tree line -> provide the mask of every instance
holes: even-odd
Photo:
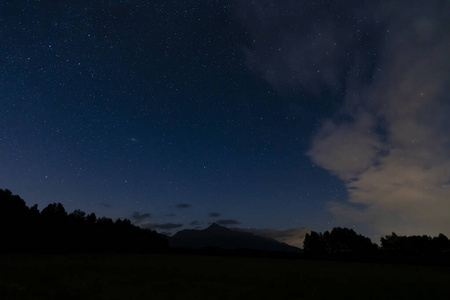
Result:
[[[426,235],[418,236],[399,236],[394,233],[385,236],[380,239],[380,246],[374,243],[368,238],[357,233],[352,229],[336,227],[329,232],[320,233],[312,231],[306,235],[304,242],[304,254],[311,257],[332,258],[359,258],[364,259],[371,258],[393,260],[415,260],[422,261],[441,260],[450,261],[450,241],[444,234],[440,234],[436,237],[431,237]]]
[[[127,219],[118,219],[114,221],[109,218],[103,217],[99,218],[93,213],[88,214],[78,209],[68,214],[61,203],[52,203],[39,212],[37,204],[29,208],[23,199],[6,189],[0,189],[0,251],[7,252],[20,252],[24,251],[45,252],[155,252],[166,252],[169,248],[167,239],[156,232],[148,229],[144,229],[134,225]]]

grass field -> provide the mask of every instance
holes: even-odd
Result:
[[[88,255],[10,255],[0,254],[0,299],[332,299],[450,299],[450,269],[444,267],[319,261],[258,258],[220,257],[171,255],[92,254]]]

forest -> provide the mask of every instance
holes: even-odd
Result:
[[[37,205],[28,208],[25,201],[17,195],[13,195],[11,191],[0,189],[0,233],[2,237],[0,248],[2,252],[39,252],[54,253],[77,252],[143,252],[147,253],[162,252],[167,252],[169,248],[167,239],[160,235],[155,231],[144,229],[134,225],[127,219],[118,219],[114,221],[106,217],[98,217],[93,213],[87,214],[79,209],[68,214],[61,203],[51,203],[39,212]]]

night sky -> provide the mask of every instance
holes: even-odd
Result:
[[[37,202],[40,210],[52,202],[61,202],[68,212],[78,209],[113,218],[128,218],[138,225],[169,234],[185,228],[205,228],[213,221],[233,228],[242,228],[298,245],[306,230],[324,231],[336,226],[349,227],[376,240],[383,234],[450,234],[450,2],[443,0],[415,1],[293,1],[140,1],[136,0],[62,1],[17,0],[0,2],[0,187],[21,196],[29,207]]]

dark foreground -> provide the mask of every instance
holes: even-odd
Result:
[[[295,259],[253,258],[181,255],[86,254],[64,255],[10,255],[0,254],[0,299],[318,299],[441,299],[450,299],[450,271],[449,267],[346,262],[317,261]]]

